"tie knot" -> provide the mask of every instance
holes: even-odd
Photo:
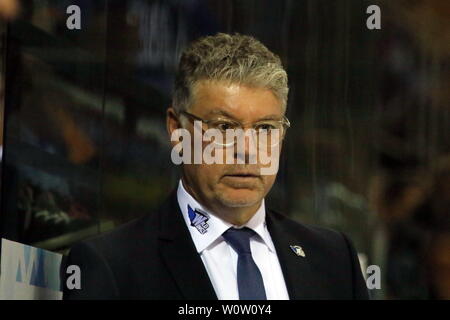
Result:
[[[255,233],[254,231],[246,227],[240,229],[234,228],[230,228],[223,233],[223,238],[224,237],[228,244],[230,244],[233,248],[239,255],[244,254],[251,254],[250,243],[250,239]]]

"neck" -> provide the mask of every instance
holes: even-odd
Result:
[[[254,215],[258,210],[262,204],[262,200],[255,204],[250,206],[240,207],[230,207],[224,205],[218,201],[208,201],[204,199],[197,193],[182,179],[183,186],[188,193],[198,202],[209,211],[211,212],[216,216],[227,222],[237,226],[245,225]]]

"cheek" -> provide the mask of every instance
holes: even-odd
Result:
[[[275,181],[276,177],[276,175],[265,175],[267,176],[263,176],[263,179],[264,187],[267,191],[268,190],[271,188]]]

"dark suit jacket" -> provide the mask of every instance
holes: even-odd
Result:
[[[172,192],[167,201],[155,212],[126,224],[108,233],[78,244],[73,247],[62,269],[64,292],[63,299],[218,299],[199,255],[196,250],[179,208],[176,192]],[[368,299],[368,294],[355,251],[349,240],[341,233],[321,228],[306,226],[273,211],[267,209],[266,222],[275,246],[285,279],[290,299]],[[81,289],[68,290],[65,284],[65,266],[76,264],[81,268]],[[301,245],[307,257],[296,256],[289,245]]]

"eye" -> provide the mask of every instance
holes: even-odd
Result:
[[[216,121],[218,122],[214,122],[213,125],[214,128],[219,130],[223,132],[226,132],[226,130],[233,129],[235,129],[236,125],[234,123],[226,121]]]
[[[265,130],[269,131],[277,128],[274,124],[270,123],[260,123],[255,126],[255,130]]]

